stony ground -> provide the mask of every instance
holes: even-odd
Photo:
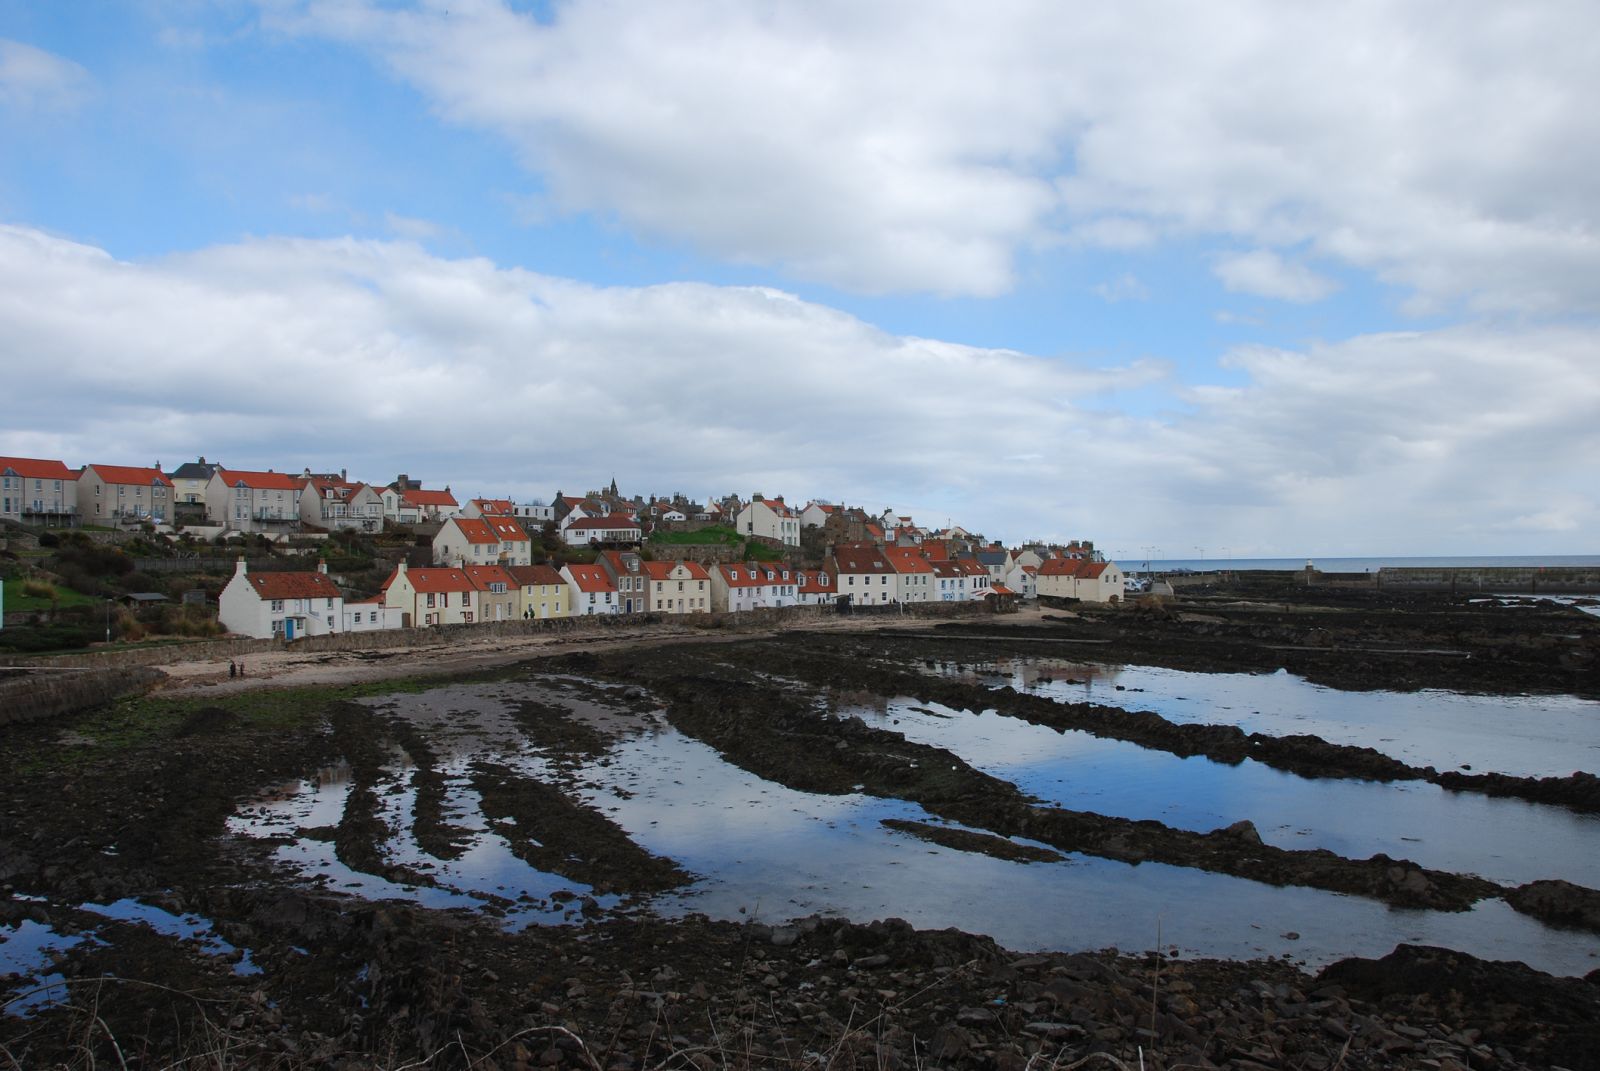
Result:
[[[96,933],[58,959],[66,998],[29,1016],[0,1015],[0,1067],[86,1067],[941,1067],[1600,1068],[1600,976],[1567,980],[1435,949],[1401,947],[1382,961],[1347,960],[1311,976],[1285,961],[1201,962],[1154,954],[1024,955],[963,932],[919,932],[900,922],[658,920],[628,900],[684,880],[674,862],[652,857],[560,786],[491,767],[473,772],[487,809],[514,818],[530,862],[625,897],[615,912],[574,901],[567,924],[507,932],[492,911],[469,913],[365,902],[287,880],[269,858],[275,844],[229,837],[225,824],[242,800],[341,760],[358,786],[339,826],[318,831],[350,866],[379,870],[377,809],[359,790],[397,742],[421,765],[417,832],[448,852],[452,832],[427,784],[437,742],[360,701],[363,695],[424,688],[411,673],[449,668],[419,652],[386,664],[387,682],[365,662],[338,687],[297,675],[292,662],[233,687],[192,668],[175,693],[0,734],[0,935],[42,922],[61,934]],[[1592,693],[1600,624],[1565,610],[1505,613],[1441,597],[1243,603],[1219,597],[1109,615],[1040,614],[1017,625],[985,621],[903,637],[857,626],[848,632],[659,647],[616,637],[596,651],[549,650],[540,666],[639,688],[676,726],[765,777],[821,792],[864,782],[992,831],[991,840],[957,847],[1005,852],[1015,831],[1064,849],[1161,858],[1232,872],[1267,856],[1245,830],[1187,840],[1156,824],[1058,816],[1052,829],[1008,827],[1025,815],[1003,786],[962,765],[937,779],[910,775],[907,744],[852,722],[814,717],[814,696],[833,686],[903,687],[924,660],[1008,645],[1019,635],[1102,641],[1095,657],[1218,669],[1284,664],[1346,686],[1401,687],[1440,683],[1471,661],[1474,687]],[[1329,886],[1397,903],[1479,896],[1486,891],[1395,861],[1399,874],[1337,858],[1273,860],[1253,878]],[[236,960],[83,909],[125,898],[204,917],[261,972],[239,973]],[[606,734],[530,707],[517,715],[529,739],[561,763],[605,748]],[[1537,913],[1590,925],[1588,890],[1536,887],[1521,893]],[[1230,738],[1173,734],[1146,719],[1144,746],[1225,750]],[[1308,746],[1281,758],[1342,776],[1361,757]],[[961,704],[951,685],[920,674],[927,697]],[[0,1002],[23,995],[17,979],[0,982]],[[528,652],[476,652],[486,665]],[[1014,717],[1045,716],[1016,697]]]

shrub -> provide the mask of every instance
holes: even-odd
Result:
[[[40,580],[27,580],[22,583],[21,592],[24,596],[49,600],[53,602],[57,599],[57,591],[50,583]]]
[[[100,637],[90,628],[50,624],[52,625],[10,627],[0,630],[0,649],[21,654],[37,653],[58,650],[84,648]]]

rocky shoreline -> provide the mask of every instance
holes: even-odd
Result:
[[[885,825],[935,846],[1049,867],[1066,852],[1155,861],[1447,911],[1491,895],[1553,925],[1600,931],[1600,893],[1557,878],[1511,888],[1398,860],[1271,848],[1246,821],[1207,833],[1042,805],[944,751],[830,712],[841,689],[912,695],[963,710],[979,702],[1025,721],[1088,728],[1178,754],[1270,753],[1301,775],[1403,777],[1414,768],[1305,736],[1264,744],[1222,730],[1073,704],[928,675],[928,660],[978,659],[997,642],[958,635],[973,624],[918,638],[876,632],[572,653],[456,678],[465,687],[543,674],[566,690],[545,700],[508,701],[504,721],[545,765],[538,778],[506,759],[446,768],[462,741],[406,714],[449,679],[126,701],[48,727],[0,729],[0,937],[55,942],[21,974],[0,980],[0,1067],[60,1066],[554,1068],[1068,1068],[1600,1068],[1600,971],[1569,979],[1432,947],[1402,945],[1380,959],[1345,959],[1313,973],[1291,959],[1202,960],[1161,944],[1143,953],[1021,953],[959,930],[919,930],[896,920],[658,917],[643,902],[690,879],[683,865],[640,848],[572,780],[623,734],[664,721],[769,782],[817,793],[865,793],[915,802],[942,822],[888,820]],[[276,853],[295,843],[327,845],[346,872],[432,890],[435,866],[471,850],[473,824],[457,811],[466,790],[520,861],[588,889],[533,902],[492,894],[470,910],[368,900],[286,875]],[[229,833],[242,802],[337,765],[350,788],[329,822],[254,840]],[[1517,614],[1479,627],[1526,664],[1505,674],[1507,691],[1564,656],[1532,640],[1559,626],[1590,643],[1587,622]],[[1177,620],[1129,613],[1024,627],[1023,635],[1101,631],[1120,652],[1156,645]],[[1410,597],[1353,629],[1367,646],[1419,639],[1428,619],[1478,611]],[[407,768],[407,814],[422,862],[392,856],[395,756]],[[1419,675],[1391,657],[1360,671],[1368,686],[1385,688]],[[1237,639],[1219,640],[1217,664],[1235,666],[1264,655]],[[1173,661],[1200,660],[1194,641],[1167,652]],[[601,719],[569,716],[583,702],[606,706]]]

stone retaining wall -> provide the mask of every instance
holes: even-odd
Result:
[[[0,681],[0,725],[59,716],[105,703],[124,695],[143,693],[164,677],[159,670],[144,667],[120,668],[71,672],[40,671]]]

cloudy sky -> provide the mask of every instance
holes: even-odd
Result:
[[[383,483],[400,471],[465,492],[545,499],[617,479],[629,491],[815,496],[961,523],[1004,539],[1084,537],[1123,557],[1381,554],[1592,553],[1600,549],[1600,143],[1600,8],[1591,2],[1294,4],[803,2],[170,0],[82,5],[0,0],[0,454],[171,466],[200,454],[238,467],[338,469]]]

